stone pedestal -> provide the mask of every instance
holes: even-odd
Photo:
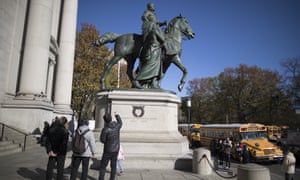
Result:
[[[129,90],[115,89],[117,90],[106,91],[102,91],[96,94],[96,116],[95,130],[100,132],[104,124],[102,117],[107,110],[112,113],[116,112],[120,114],[123,122],[123,126],[121,130],[121,143],[125,152],[125,156],[124,167],[129,168],[158,169],[174,169],[175,163],[177,159],[182,157],[188,153],[188,140],[178,132],[178,104],[180,103],[180,99],[173,93],[159,90],[155,91],[151,90]],[[103,146],[99,145],[100,149]]]

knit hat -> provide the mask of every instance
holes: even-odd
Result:
[[[105,114],[103,117],[104,121],[107,123],[111,122],[112,120],[112,118],[110,114]]]

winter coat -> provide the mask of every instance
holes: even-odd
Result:
[[[51,151],[58,155],[66,155],[67,151],[67,147],[69,134],[67,129],[65,127],[57,125],[50,127],[47,138],[46,147],[47,153],[49,153]]]
[[[86,149],[84,153],[80,154],[76,153],[73,152],[73,156],[88,157],[90,157],[96,153],[96,147],[94,133],[90,130],[84,134],[85,141],[85,145]],[[78,128],[80,134],[81,134],[90,128],[86,125],[83,125]],[[75,134],[74,132],[74,137],[72,138],[75,138]]]
[[[230,154],[231,152],[232,144],[233,143],[229,140],[230,141],[226,140],[224,142],[225,152],[224,150],[225,154]]]
[[[113,152],[117,152],[119,151],[120,143],[120,130],[122,126],[122,121],[119,115],[116,115],[117,122],[113,121],[110,122],[102,129],[100,139],[101,142],[104,143],[104,152],[109,153]]]
[[[285,156],[282,164],[284,172],[288,174],[295,174],[295,169],[296,159],[293,153],[292,152],[288,152]]]

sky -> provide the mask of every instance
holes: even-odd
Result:
[[[199,78],[215,77],[225,70],[225,68],[236,68],[241,64],[245,64],[249,66],[257,66],[263,69],[278,71],[280,73],[282,69],[279,63],[285,59],[300,56],[300,0],[151,0],[79,0],[78,6],[77,29],[79,32],[81,28],[80,23],[87,23],[95,25],[100,32],[100,35],[110,31],[118,34],[135,33],[141,34],[141,28],[142,22],[141,17],[146,8],[147,3],[151,2],[154,3],[159,21],[169,21],[180,14],[186,18],[196,35],[194,39],[183,41],[181,58],[183,63],[188,70],[187,82],[194,79]],[[162,81],[162,89],[173,91],[179,96],[186,96],[188,82],[180,93],[177,89],[177,86],[181,78],[182,73],[175,65],[171,65]],[[107,44],[111,50],[114,44]]]

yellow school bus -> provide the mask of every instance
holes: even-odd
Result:
[[[269,140],[273,142],[277,142],[277,140],[281,138],[281,128],[280,126],[272,125],[267,125],[267,133]]]
[[[200,142],[201,146],[210,147],[211,141],[214,139],[218,140],[221,139],[225,139],[228,137],[231,139],[233,144],[232,153],[233,158],[238,158],[238,154],[236,146],[240,143],[247,145],[251,156],[251,160],[256,162],[261,161],[282,161],[283,157],[283,153],[280,148],[269,141],[267,135],[267,130],[266,126],[262,124],[252,123],[246,124],[212,124],[202,125],[200,129],[200,133],[201,137]]]
[[[196,148],[200,146],[200,130],[201,124],[193,124],[190,129],[188,138],[189,142],[189,146],[192,148]]]

